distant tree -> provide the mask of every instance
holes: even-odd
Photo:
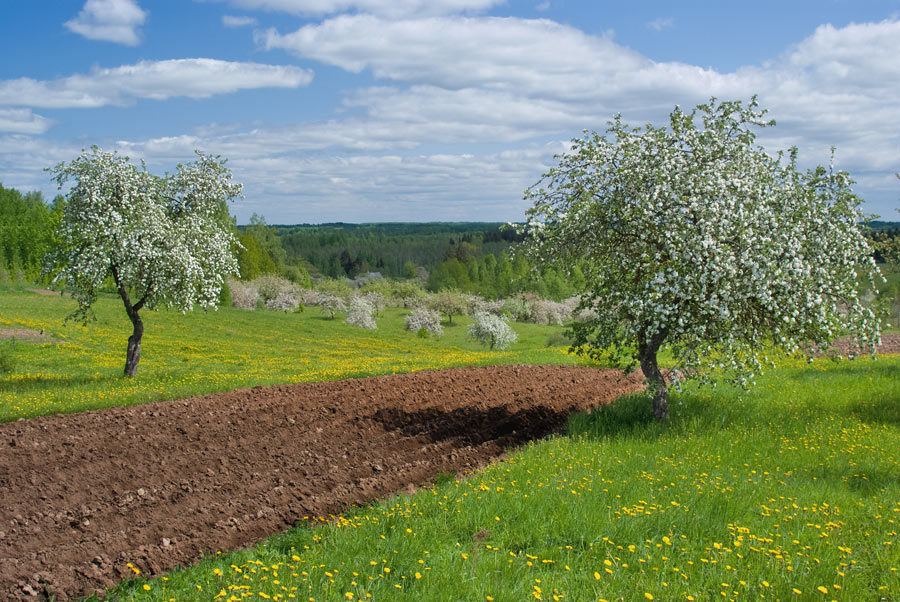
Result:
[[[376,310],[368,298],[356,296],[350,299],[348,314],[344,322],[361,328],[373,330],[378,328],[375,319]]]
[[[436,311],[422,307],[418,307],[411,312],[406,318],[406,329],[418,333],[423,330],[431,336],[441,336],[443,333],[443,328],[440,323],[440,314]]]
[[[517,340],[517,336],[507,322],[507,318],[492,313],[480,312],[473,316],[473,324],[469,327],[468,335],[477,340],[483,344],[488,345],[491,350],[497,349],[502,350],[506,348]]]
[[[456,290],[443,290],[431,296],[425,303],[428,308],[448,316],[448,324],[452,325],[452,316],[465,314],[468,306],[466,297],[460,292]]]
[[[668,388],[656,358],[663,344],[670,346],[675,367],[685,376],[708,376],[711,369],[725,369],[736,383],[747,385],[761,368],[771,342],[791,352],[807,341],[825,349],[842,332],[854,333],[860,345],[870,350],[879,336],[879,326],[872,311],[859,301],[858,279],[877,277],[871,247],[858,227],[860,200],[852,193],[850,176],[821,166],[804,174],[797,170],[795,148],[785,163],[783,155],[773,157],[757,146],[751,126],[768,125],[754,98],[747,107],[738,102],[709,102],[687,114],[676,108],[667,127],[631,128],[617,116],[604,135],[587,131],[526,196],[534,205],[528,212],[528,254],[537,263],[553,262],[566,268],[582,258],[585,281],[580,309],[595,311],[596,319],[574,326],[575,346],[593,355],[609,349],[624,364],[639,362],[653,394],[654,415],[660,420],[668,417]]]
[[[61,163],[50,170],[61,188],[71,179],[75,183],[68,194],[57,233],[58,245],[46,258],[46,269],[70,287],[79,308],[70,316],[86,321],[92,316],[92,306],[105,279],[112,278],[134,328],[128,342],[124,374],[132,377],[137,373],[144,327],[139,311],[146,307],[170,306],[187,312],[196,304],[205,307],[215,307],[226,277],[237,273],[238,265],[232,253],[235,243],[227,217],[227,203],[240,195],[241,185],[233,182],[222,158],[198,153],[194,162],[178,166],[173,175],[156,176],[114,153],[107,153],[94,146],[70,163]]]

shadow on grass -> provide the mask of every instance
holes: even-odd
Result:
[[[645,394],[634,394],[621,397],[611,403],[596,409],[588,413],[581,413],[571,416],[568,423],[568,431],[570,435],[601,439],[619,437],[651,437],[658,434],[660,429],[666,426],[655,421],[652,410],[652,398]]]
[[[869,400],[852,404],[849,408],[849,413],[862,421],[871,424],[884,424],[900,426],[900,392],[893,394],[885,394]]]

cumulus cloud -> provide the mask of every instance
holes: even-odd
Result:
[[[231,28],[235,28],[253,26],[257,24],[257,20],[255,18],[247,16],[223,15],[222,20],[224,26]]]
[[[230,0],[231,5],[245,9],[254,9],[288,13],[305,16],[321,16],[351,11],[372,14],[389,18],[398,18],[416,16],[428,16],[466,12],[479,12],[504,2],[504,0]]]
[[[147,13],[141,9],[135,0],[87,0],[84,6],[77,16],[64,24],[68,29],[89,39],[107,41],[132,46],[139,44],[140,40],[137,30],[145,21]]]
[[[110,105],[127,105],[139,98],[162,100],[179,96],[199,98],[246,89],[273,87],[295,88],[309,84],[313,76],[311,71],[292,66],[278,66],[247,62],[233,62],[204,58],[193,58],[143,62],[114,68],[94,69],[90,74],[79,74],[55,80],[44,81],[27,78],[0,81],[0,104],[49,108],[89,108]]]
[[[609,98],[620,102],[624,95],[668,96],[687,87],[708,89],[710,93],[724,92],[729,86],[728,78],[708,69],[677,63],[657,63],[605,37],[591,36],[572,27],[544,19],[443,17],[393,21],[369,15],[343,15],[284,34],[271,29],[257,34],[258,42],[268,49],[279,48],[356,73],[368,68],[379,78],[427,84],[453,89],[476,87],[508,90],[520,95],[553,97],[574,100]]]
[[[711,97],[747,100],[754,92],[780,125],[762,131],[759,141],[772,150],[798,145],[802,164],[828,162],[830,145],[837,145],[837,167],[850,170],[860,182],[860,191],[896,205],[900,130],[890,126],[900,122],[900,61],[900,21],[822,27],[768,63],[725,72],[682,63],[655,61],[604,36],[594,36],[552,21],[486,17],[438,16],[393,20],[369,13],[336,16],[286,34],[273,30],[259,34],[260,44],[354,72],[371,71],[380,84],[348,92],[332,119],[267,127],[264,123],[212,124],[172,137],[119,141],[120,150],[160,165],[190,159],[194,147],[229,156],[236,176],[246,184],[248,203],[244,218],[255,210],[281,222],[344,220],[405,219],[412,214],[428,219],[517,219],[523,210],[522,191],[553,163],[553,153],[566,149],[563,141],[585,129],[602,130],[615,112],[634,123],[662,123],[675,104],[688,108]],[[203,68],[175,78],[176,66],[164,61],[152,69],[133,64],[139,75],[109,69],[52,81],[14,80],[0,83],[0,105],[41,106],[94,106],[143,98],[208,95],[231,90],[255,77],[228,75],[225,67]],[[283,79],[272,70],[290,68],[259,65],[258,78]],[[296,85],[304,85],[312,75],[298,69]],[[0,148],[4,166],[19,160]]]
[[[49,119],[33,113],[30,109],[8,109],[0,108],[0,132],[9,132],[25,134],[42,134],[50,128],[53,122]]]

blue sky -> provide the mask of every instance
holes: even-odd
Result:
[[[241,224],[258,212],[270,223],[520,220],[527,206],[521,195],[583,129],[601,130],[615,113],[634,123],[662,123],[676,104],[689,108],[711,97],[746,100],[755,93],[779,125],[760,132],[759,142],[772,152],[797,144],[804,167],[828,162],[830,146],[836,146],[836,165],[852,173],[867,211],[895,220],[900,195],[900,49],[900,0],[867,1],[643,2],[440,0],[30,0],[2,2],[0,29],[0,184],[54,196],[56,191],[44,168],[71,159],[92,143],[146,161],[151,170],[160,173],[192,158],[194,149],[225,155],[246,196],[231,209]]]

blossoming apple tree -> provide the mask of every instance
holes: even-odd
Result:
[[[754,97],[750,103],[710,101],[687,113],[675,108],[667,127],[631,127],[616,116],[604,135],[587,131],[525,195],[534,205],[527,211],[528,253],[536,263],[547,261],[571,265],[576,258],[588,259],[580,309],[592,309],[597,318],[574,326],[575,349],[592,356],[608,355],[628,369],[640,364],[652,393],[655,418],[668,419],[668,385],[656,356],[665,344],[674,358],[674,374],[707,379],[715,369],[723,372],[746,387],[767,360],[765,353],[773,344],[791,352],[809,343],[826,349],[839,333],[852,332],[861,348],[872,349],[880,333],[874,313],[860,302],[857,286],[860,277],[877,278],[871,247],[858,227],[860,199],[852,193],[849,174],[822,166],[802,173],[797,167],[797,151],[771,156],[755,143],[754,128],[770,125]]]
[[[72,316],[87,322],[104,280],[112,279],[133,326],[128,342],[124,373],[133,377],[138,369],[144,325],[139,313],[142,309],[165,306],[187,311],[197,304],[203,307],[215,307],[226,277],[238,273],[238,266],[232,250],[238,245],[230,230],[227,202],[241,195],[241,185],[234,181],[222,158],[198,153],[196,161],[178,166],[174,174],[156,176],[130,162],[127,158],[92,147],[70,163],[61,163],[50,170],[61,189],[69,179],[73,181],[58,232],[59,245],[46,259],[46,269],[67,284],[79,306]]]

